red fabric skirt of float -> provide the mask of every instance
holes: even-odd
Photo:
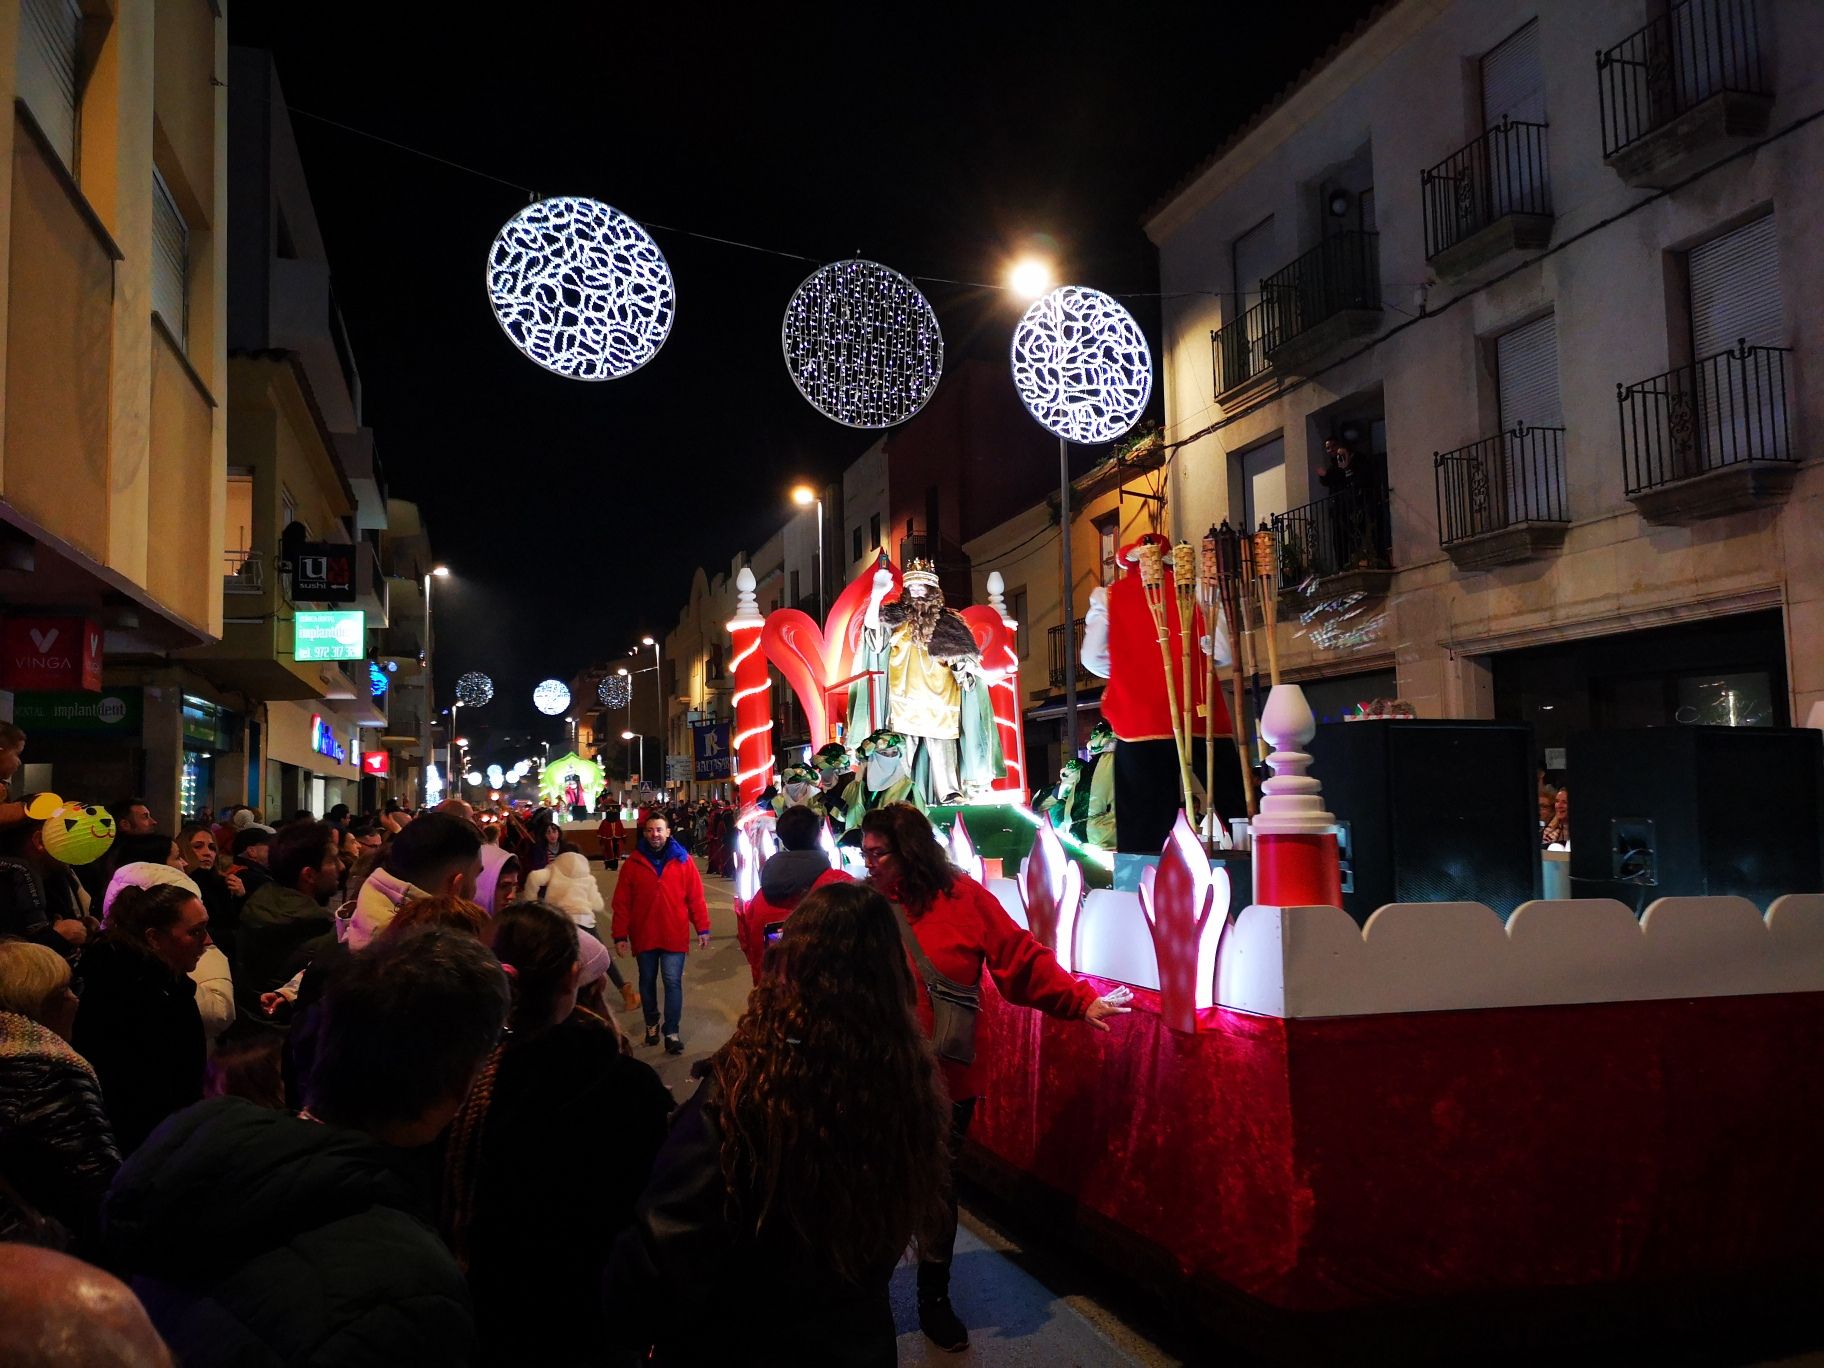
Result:
[[[1206,1009],[1195,1035],[1173,1033],[1158,1019],[1156,995],[1136,989],[1134,1011],[1105,1034],[1006,1005],[985,981],[982,1042],[988,1077],[969,1140],[993,1157],[1167,1253],[1186,1277],[1215,1280],[1286,1311],[1338,1310],[1479,1292],[1607,1284],[1727,1272],[1824,1255],[1824,1106],[1824,993],[1773,995],[1296,1020]]]

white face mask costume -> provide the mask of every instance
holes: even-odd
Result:
[[[883,791],[896,781],[902,772],[903,764],[901,755],[896,752],[889,755],[878,749],[870,757],[867,768],[867,783],[870,791]]]
[[[790,803],[795,805],[805,803],[816,790],[816,785],[803,782],[786,782],[783,786],[783,790]]]

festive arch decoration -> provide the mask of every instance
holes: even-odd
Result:
[[[597,762],[583,758],[572,752],[553,759],[541,769],[538,780],[538,787],[541,798],[548,800],[563,800],[568,781],[574,776],[587,802],[600,792],[605,783],[603,769]]]
[[[619,709],[627,707],[631,698],[631,681],[626,675],[610,675],[603,678],[598,686],[598,699],[606,708]]]
[[[669,265],[659,247],[640,224],[609,205],[586,197],[551,197],[531,204],[504,225],[490,248],[487,275],[489,297],[497,320],[515,346],[541,367],[571,379],[601,381],[627,376],[650,361],[666,340],[676,315],[676,292]]]
[[[549,716],[555,716],[562,713],[569,707],[571,699],[570,691],[564,683],[556,679],[546,679],[538,684],[533,691],[533,701],[536,708],[542,713]]]
[[[943,339],[933,308],[912,282],[899,272],[869,260],[849,259],[822,266],[797,287],[786,307],[781,332],[785,363],[794,384],[809,404],[830,419],[854,428],[880,429],[904,422],[919,411],[934,393],[942,373]]]
[[[1111,296],[1083,286],[1059,286],[1033,303],[1015,330],[1012,346],[1012,370],[1015,386],[1028,412],[1044,427],[1065,440],[1089,445],[1112,441],[1130,429],[1143,413],[1152,391],[1153,369],[1149,345],[1132,315]]]
[[[455,688],[457,701],[465,707],[480,707],[491,701],[494,691],[493,682],[489,676],[479,671],[469,671],[458,677]]]

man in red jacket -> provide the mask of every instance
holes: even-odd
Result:
[[[651,1047],[659,1042],[661,1028],[656,985],[662,973],[664,984],[663,1033],[667,1053],[682,1054],[680,1034],[683,968],[694,924],[700,947],[709,947],[710,924],[701,878],[690,856],[672,836],[667,818],[655,812],[644,819],[638,850],[624,861],[612,899],[612,932],[616,955],[625,956],[631,951],[637,958],[645,1017],[645,1044]]]

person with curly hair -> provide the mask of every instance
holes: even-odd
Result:
[[[973,878],[951,865],[926,816],[910,804],[894,804],[868,813],[861,822],[862,850],[871,885],[892,901],[896,928],[923,984],[917,1002],[920,1022],[932,1038],[952,1103],[950,1151],[954,1164],[985,1080],[974,1030],[984,969],[1006,1001],[1106,1031],[1108,1018],[1127,1011],[1117,999],[1104,997],[1066,971],[1049,951],[1010,917],[997,899]],[[918,1283],[920,1327],[939,1348],[955,1352],[967,1347],[969,1335],[948,1297],[958,1209],[952,1191],[945,1226],[922,1250]]]
[[[677,1114],[631,1228],[618,1240],[605,1284],[612,1318],[637,1330],[658,1364],[694,1363],[892,1365],[897,1355],[887,1283],[907,1244],[932,1239],[948,1219],[947,1107],[935,1058],[915,1013],[915,986],[889,905],[871,888],[839,882],[810,891],[790,918],[730,1040],[701,1066],[705,1081]]]

